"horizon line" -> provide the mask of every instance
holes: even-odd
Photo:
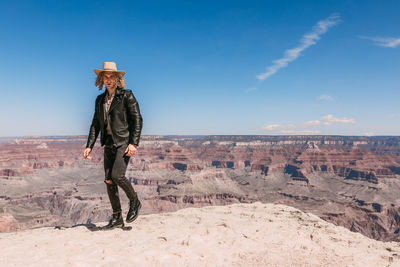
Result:
[[[329,134],[310,134],[306,135],[302,134],[275,134],[277,135],[271,134],[144,134],[140,137],[147,136],[181,136],[185,137],[196,136],[259,136],[282,137],[291,137],[296,136],[301,137],[299,136],[306,137],[304,136],[317,137],[331,136],[344,137],[366,137],[370,138],[377,137],[400,137],[400,135],[375,135],[371,136],[363,135],[351,135]],[[88,135],[24,135],[22,136],[0,136],[0,139],[13,138],[28,138],[49,137],[83,137],[87,138]]]

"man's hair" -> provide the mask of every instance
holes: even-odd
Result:
[[[124,88],[125,86],[125,82],[122,74],[121,73],[113,72],[113,74],[115,78],[116,86],[120,88]],[[97,77],[95,81],[95,86],[100,88],[98,89],[102,91],[104,83],[103,80],[104,71],[97,75]]]

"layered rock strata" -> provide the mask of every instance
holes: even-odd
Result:
[[[400,199],[398,194],[400,187],[400,137],[302,136],[143,136],[137,155],[130,160],[127,175],[142,201],[144,214],[172,211],[188,207],[199,207],[207,205],[223,205],[242,202],[247,203],[258,201],[287,204],[317,215],[326,220],[379,240],[400,240]],[[103,181],[102,149],[97,142],[90,161],[82,160],[82,154],[86,141],[86,136],[71,137],[33,137],[19,138],[11,142],[0,142],[0,212],[0,230],[5,231],[56,224],[71,225],[90,221],[106,220],[110,214],[110,206]],[[127,198],[120,189],[124,211],[127,210]]]

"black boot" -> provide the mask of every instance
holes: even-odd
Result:
[[[129,210],[127,214],[126,221],[127,222],[129,223],[134,221],[137,217],[139,213],[139,211],[141,207],[141,204],[138,198],[136,201],[132,200],[130,200],[129,207],[130,205]]]
[[[125,226],[124,225],[123,219],[121,215],[121,212],[117,213],[113,213],[112,217],[109,222],[108,225],[102,227],[101,229],[104,230],[108,230],[113,229],[119,227],[121,228]]]

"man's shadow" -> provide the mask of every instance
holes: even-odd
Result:
[[[127,231],[132,230],[132,226],[126,226],[110,229],[105,229],[104,226],[97,226],[96,224],[92,223],[90,219],[85,223],[78,224],[71,226],[55,226],[55,229],[62,230],[66,229],[71,228],[77,227],[84,226],[90,231],[94,232],[95,231],[106,231],[118,229],[123,229],[121,230]]]

